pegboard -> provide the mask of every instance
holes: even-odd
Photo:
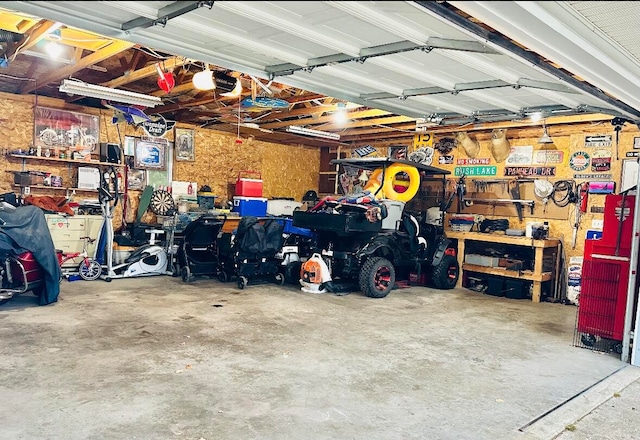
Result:
[[[493,199],[508,200],[514,199],[510,192],[511,184],[515,179],[467,179],[466,186],[467,192],[463,199],[470,199],[474,201],[465,201],[461,210],[458,209],[458,197],[455,198],[449,210],[450,213],[480,214],[491,218],[510,217],[518,217],[518,212],[515,202],[489,202]],[[528,205],[522,204],[522,215],[523,221],[546,219],[567,220],[573,209],[573,204],[563,207],[558,206],[551,200],[545,205],[543,201],[535,195],[533,179],[519,182],[520,200],[533,200],[533,212]],[[548,179],[552,184],[562,179]],[[565,194],[564,192],[557,195],[560,200]],[[499,181],[499,183],[486,183]]]

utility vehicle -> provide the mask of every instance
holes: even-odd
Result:
[[[439,214],[437,221],[428,221],[427,212],[410,212],[405,209],[405,202],[400,200],[363,198],[354,193],[355,201],[346,197],[333,199],[325,198],[309,211],[294,211],[293,216],[293,226],[314,230],[316,237],[316,250],[321,254],[331,273],[332,283],[342,280],[357,285],[366,296],[376,298],[386,297],[394,286],[397,274],[407,275],[413,271],[419,276],[425,272],[432,286],[442,289],[451,289],[455,286],[459,276],[459,268],[455,249],[444,233],[443,224],[444,211],[451,205],[451,198],[436,208]],[[442,183],[442,194],[444,198],[449,171],[411,161],[385,158],[353,158],[349,159],[335,159],[331,163],[366,170],[381,176],[382,182],[375,186],[379,190],[390,187],[383,180],[396,178],[386,171],[394,164],[394,170],[409,170],[414,179],[419,178],[418,187],[425,179]],[[415,186],[416,182],[410,182],[409,186]]]

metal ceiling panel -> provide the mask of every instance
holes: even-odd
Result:
[[[614,77],[602,85],[597,80],[605,75],[608,60],[603,58],[595,73],[587,77],[582,71],[588,64],[588,47],[580,47],[586,40],[577,38],[581,31],[575,15],[566,12],[572,5],[591,2],[447,2],[489,23],[504,34],[583,77],[621,101],[604,96],[588,84],[582,85],[553,71],[509,50],[478,32],[471,31],[472,21],[465,26],[438,11],[445,2],[378,1],[374,2],[342,1],[311,2],[297,1],[230,1],[198,2],[198,8],[162,21],[168,11],[193,2],[99,2],[9,1],[0,3],[2,7],[59,21],[72,26],[238,71],[310,91],[411,117],[421,117],[442,113],[469,117],[481,112],[507,112],[517,114],[525,109],[564,106],[571,108],[596,107],[632,118],[640,118],[640,89],[631,100],[631,93],[617,93],[636,77],[626,71],[616,74],[615,80],[624,78],[626,83],[613,87]],[[564,27],[549,19],[551,12],[562,11],[571,24]],[[139,21],[148,24],[123,31]],[[150,20],[162,23],[150,26]]]

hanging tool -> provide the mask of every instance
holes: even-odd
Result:
[[[523,205],[517,200],[521,200],[519,184],[518,178],[509,183],[511,188],[509,192],[514,201],[518,216],[520,223],[523,219]]]
[[[588,193],[588,182],[584,182],[577,185],[574,192],[575,196],[575,213],[573,229],[572,240],[572,248],[575,249],[577,241],[577,234],[579,227],[581,219],[583,213],[586,213],[587,209]]]

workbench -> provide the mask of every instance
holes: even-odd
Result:
[[[537,240],[525,237],[503,235],[494,233],[462,232],[447,230],[444,232],[448,238],[457,240],[457,256],[461,271],[456,287],[462,287],[464,271],[469,272],[481,273],[496,276],[526,280],[532,282],[532,302],[541,302],[542,282],[555,281],[559,270],[560,254],[560,239],[550,238],[543,240]],[[464,263],[465,257],[465,243],[470,240],[480,242],[501,244],[534,248],[534,270],[512,271],[502,267],[489,267]],[[543,261],[545,249],[555,248],[555,263],[552,271],[543,272]]]

